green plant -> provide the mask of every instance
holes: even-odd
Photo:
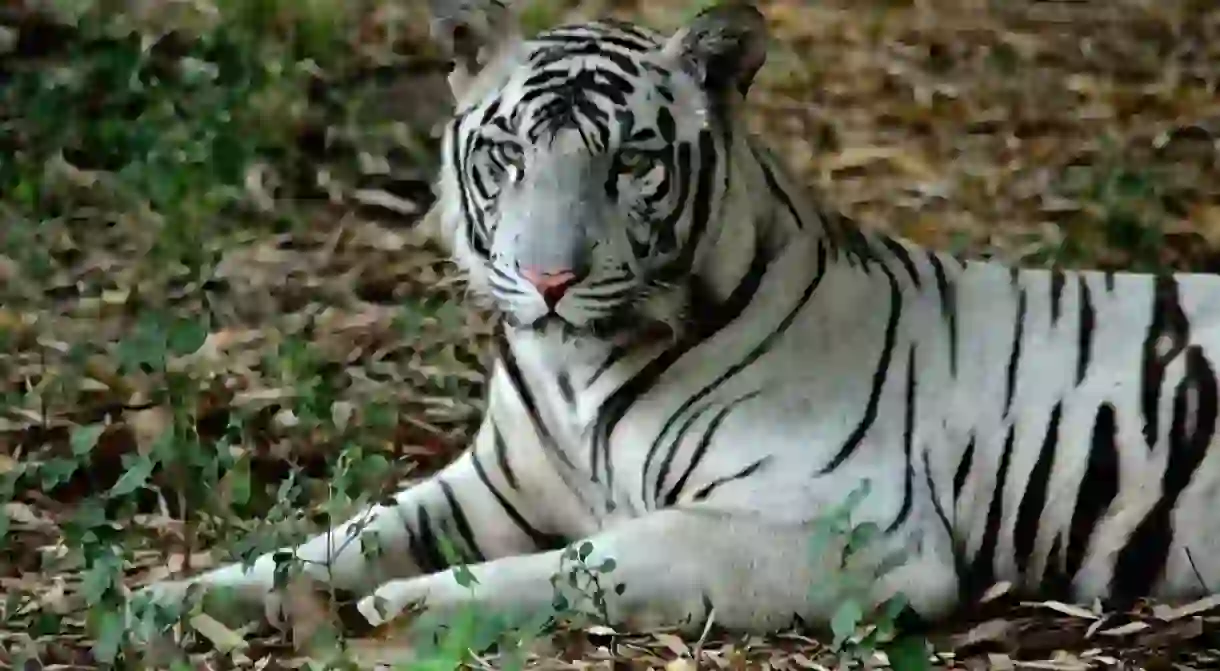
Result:
[[[899,550],[878,557],[876,546],[883,536],[881,528],[874,522],[853,523],[851,516],[871,490],[871,480],[864,479],[843,501],[816,521],[809,548],[815,557],[829,560],[823,579],[814,585],[810,596],[821,603],[836,604],[830,625],[833,636],[832,647],[841,654],[845,664],[862,664],[876,651],[885,652],[896,671],[913,671],[929,668],[927,644],[921,637],[905,635],[897,628],[898,618],[907,605],[905,597],[898,593],[875,605],[872,596],[876,582],[905,562],[905,553]]]
[[[575,615],[604,624],[610,621],[607,600],[607,588],[602,581],[603,577],[614,571],[616,564],[614,559],[606,558],[596,566],[589,566],[587,562],[593,551],[592,542],[584,541],[578,545],[567,548],[561,556],[560,566],[551,579],[554,595],[553,604],[556,612],[565,614],[570,617]],[[620,595],[625,591],[625,584],[619,583],[609,587]],[[573,591],[576,601],[564,594]]]

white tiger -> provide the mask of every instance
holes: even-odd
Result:
[[[1211,357],[1220,353],[1220,280],[1206,276],[1020,270],[991,262],[963,262],[897,238],[865,233],[849,221],[812,206],[746,129],[743,101],[766,52],[762,14],[743,2],[710,7],[671,37],[609,20],[561,27],[522,40],[505,0],[434,0],[435,32],[453,55],[456,112],[446,131],[436,214],[454,256],[502,317],[485,418],[472,446],[441,472],[372,510],[381,555],[367,558],[349,523],[311,539],[297,551],[313,575],[363,596],[357,607],[372,624],[384,622],[411,606],[546,609],[563,546],[591,540],[589,563],[616,560],[606,607],[615,624],[700,626],[714,608],[716,623],[731,629],[768,632],[800,619],[825,623],[835,604],[807,596],[835,568],[808,553],[811,524],[868,479],[873,489],[856,513],[885,531],[870,561],[901,549],[910,560],[875,583],[872,597],[879,601],[901,591],[923,618],[938,618],[1002,578],[1027,591],[1078,601],[1195,596],[1220,576],[1220,450],[1216,451],[1217,379]],[[180,596],[188,583],[230,587],[275,618],[274,561],[269,553],[246,571],[235,564],[149,590],[163,597]],[[473,560],[474,590],[459,586],[437,543],[447,533]]]

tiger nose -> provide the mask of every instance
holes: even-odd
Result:
[[[580,277],[574,270],[543,271],[532,268],[522,268],[521,275],[534,286],[542,296],[548,307],[553,308],[559,301],[571,286],[579,281]]]

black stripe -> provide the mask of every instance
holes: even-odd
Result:
[[[731,482],[746,478],[755,473],[772,459],[772,455],[768,455],[759,459],[735,474],[717,479],[699,490],[692,497],[693,501],[702,501],[707,499],[714,491],[717,488]]]
[[[1022,350],[1022,342],[1027,306],[1027,297],[1025,291],[1022,287],[1019,291],[1013,331],[1013,337],[1010,356],[1007,366],[1006,391],[1004,408],[1005,416],[1010,412],[1014,398],[1017,378]]]
[[[1079,321],[1078,344],[1078,356],[1076,372],[1076,385],[1081,384],[1085,378],[1091,359],[1093,343],[1093,335],[1096,318],[1089,287],[1083,275],[1078,275],[1079,289]]]
[[[897,516],[887,529],[887,533],[895,531],[907,520],[912,508],[913,477],[914,471],[912,456],[915,425],[916,387],[916,347],[913,343],[909,350],[907,368],[906,393],[904,415],[904,427],[903,446],[905,463],[903,500]]]
[[[476,255],[484,259],[488,258],[489,252],[482,235],[482,213],[474,204],[467,185],[468,178],[464,165],[460,128],[464,118],[463,114],[457,114],[447,127],[450,140],[450,155],[451,167],[456,175],[456,182],[458,189],[464,223],[466,227],[467,242]]]
[[[714,170],[714,160],[709,156],[706,163],[702,162],[698,165],[698,175],[696,180],[691,180],[691,175],[694,171],[692,164],[692,151],[690,142],[681,142],[677,144],[676,165],[672,170],[665,171],[667,176],[672,175],[672,180],[677,182],[678,190],[673,209],[654,228],[658,247],[676,248],[677,242],[677,233],[680,220],[690,207],[694,219],[693,211],[700,201],[711,196],[708,192],[696,189],[692,197],[692,186],[711,188],[711,170]],[[676,260],[660,271],[659,275],[665,280],[670,273],[675,279],[689,274],[689,267],[685,265],[680,254]],[[706,216],[710,209],[704,206],[700,211]],[[690,228],[696,227],[693,220]]]
[[[465,513],[452,488],[442,477],[436,479],[450,508],[450,514],[458,533],[461,537],[466,550],[471,556],[463,558],[467,561],[481,562],[486,559],[479,546]]]
[[[1010,425],[1001,456],[995,482],[991,488],[993,494],[988,511],[982,541],[965,575],[963,588],[969,599],[976,599],[995,582],[995,561],[1000,529],[1003,518],[1003,502],[1008,473],[1015,439],[1015,425]]]
[[[1166,469],[1163,475],[1161,495],[1118,553],[1110,588],[1111,594],[1118,602],[1129,603],[1150,593],[1163,574],[1174,538],[1173,512],[1182,493],[1190,483],[1207,454],[1216,430],[1219,399],[1215,372],[1199,346],[1191,346],[1186,350],[1185,373],[1175,391],[1172,422],[1169,432],[1169,450]]]
[[[435,532],[432,527],[431,519],[426,509],[421,505],[418,509],[418,522],[419,530],[418,535],[413,534],[409,535],[409,549],[413,559],[424,574],[441,571],[448,565],[439,546]]]
[[[472,451],[472,459],[475,471],[480,480],[494,496],[510,519],[531,541],[539,551],[558,549],[564,546],[565,542],[563,537],[542,532],[529,523],[523,516],[492,483],[477,453]]]
[[[1080,483],[1069,532],[1069,540],[1066,552],[1065,569],[1069,580],[1073,579],[1083,563],[1094,529],[1117,494],[1119,479],[1119,458],[1116,442],[1117,427],[1114,407],[1108,402],[1099,407],[1092,431],[1091,445],[1085,472]]]
[[[549,55],[552,50],[557,53],[550,57],[560,59],[571,56],[596,55],[608,56],[612,54],[628,65],[622,69],[629,72],[637,72],[639,63],[632,55],[656,48],[641,40],[632,40],[623,35],[613,35],[602,32],[597,34],[581,31],[571,30],[562,32],[550,32],[536,36],[533,41],[545,44],[555,44],[556,46],[541,52]],[[605,49],[603,45],[610,45],[632,53],[621,54]]]
[[[661,465],[656,486],[658,492],[666,476],[674,458],[687,434],[692,429],[694,425],[712,406],[708,404],[689,414],[679,428]],[[642,484],[641,497],[647,510],[656,497],[651,500],[644,496],[645,490]],[[649,460],[646,459],[641,475],[641,482],[646,481],[648,472]]]
[[[1072,599],[1071,586],[1071,576],[1065,571],[1065,560],[1063,554],[1062,535],[1056,535],[1047,558],[1046,566],[1041,581],[1041,588],[1048,598],[1064,600]]]
[[[691,218],[687,238],[675,264],[684,274],[689,273],[693,265],[696,252],[707,228],[713,203],[714,187],[713,182],[720,159],[712,134],[707,131],[702,131],[699,136],[699,169],[696,189],[691,206]],[[662,227],[666,230],[673,230],[681,213],[679,209],[668,226]],[[727,192],[727,183],[722,194]]]
[[[498,293],[514,296],[522,296],[527,295],[525,291],[516,285],[516,280],[500,267],[495,265],[490,265],[490,272],[489,283]]]
[[[1165,371],[1171,361],[1185,349],[1189,339],[1189,323],[1180,305],[1176,279],[1168,274],[1155,278],[1151,322],[1143,346],[1142,378],[1141,387],[1142,410],[1144,417],[1144,436],[1149,449],[1154,448],[1159,438],[1158,411]]]
[[[590,456],[590,477],[595,482],[600,482],[603,467],[607,486],[613,486],[613,465],[610,459],[609,438],[615,427],[638,398],[648,391],[672,364],[693,347],[729,323],[749,305],[767,264],[759,250],[744,278],[729,298],[719,319],[714,323],[691,329],[683,340],[651,361],[637,374],[621,386],[605,401],[595,423]],[[698,164],[697,191],[693,194],[691,236],[686,242],[687,247],[680,256],[693,259],[694,248],[706,227],[712,196],[712,179],[717,165],[715,148],[709,145],[711,136],[704,131],[700,136],[701,150],[707,149],[708,153],[700,155]],[[674,212],[660,227],[664,230],[675,230],[677,220],[681,217],[690,187],[690,145],[682,142],[679,151],[679,168],[677,172],[680,191],[679,205]],[[682,267],[680,262],[674,266],[682,274],[689,273],[689,267]]]
[[[431,566],[426,554],[422,550],[419,543],[419,535],[412,526],[405,513],[399,510],[400,521],[406,534],[408,548],[408,552],[421,573],[430,573],[438,569]]]
[[[620,361],[630,353],[629,349],[623,346],[615,345],[611,349],[605,358],[593,373],[585,384],[586,388],[592,386],[600,377],[616,363]]]
[[[805,229],[805,224],[798,211],[787,192],[781,186],[772,171],[768,162],[758,155],[758,151],[751,147],[759,166],[763,173],[764,179],[772,196],[778,199],[783,204],[795,223],[799,229]]]
[[[493,445],[498,467],[510,487],[515,490],[519,489],[519,483],[515,473],[508,459],[506,442],[504,440],[502,435],[496,426],[493,423],[489,428],[492,434],[493,440]]]
[[[955,504],[959,500],[967,478],[973,466],[973,460],[976,441],[974,436],[972,436],[960,460],[954,476],[953,485],[953,497]]]
[[[1026,572],[1035,544],[1042,517],[1059,438],[1059,429],[1062,413],[1062,400],[1052,409],[1046,432],[1038,458],[1032,469],[1018,508],[1018,512],[1014,530],[1014,547],[1017,566],[1023,576]]]
[[[909,276],[915,288],[921,288],[921,280],[914,262],[909,252],[903,244],[890,236],[882,235],[881,240],[893,256],[897,257]]]
[[[499,359],[504,366],[512,387],[520,399],[543,447],[562,460],[566,466],[573,467],[571,460],[563,450],[559,449],[553,435],[541,416],[534,396],[527,384],[514,354],[505,334],[502,321],[496,323],[494,338]]]
[[[1051,270],[1050,284],[1051,298],[1051,323],[1052,327],[1056,325],[1061,315],[1062,296],[1065,283],[1065,276],[1062,270],[1056,268]]]
[[[570,373],[565,370],[558,373],[556,381],[562,400],[569,405],[573,404],[575,397],[575,393],[571,381]]]
[[[891,298],[890,313],[886,327],[883,346],[877,366],[874,372],[872,386],[863,417],[839,451],[826,466],[821,469],[820,475],[828,474],[838,468],[856,449],[875,420],[881,394],[889,373],[892,355],[896,344],[898,327],[902,309],[903,299],[899,285],[892,272],[885,265],[879,265],[889,281]]]
[[[939,295],[942,314],[947,323],[949,343],[949,363],[951,376],[956,378],[958,367],[958,318],[956,304],[956,287],[948,282],[943,264],[937,253],[929,251],[928,258],[933,268],[935,280]]]
[[[665,507],[674,505],[681,492],[685,487],[690,476],[702,461],[711,443],[715,433],[729,413],[743,402],[756,397],[761,392],[755,391],[736,399],[721,409],[710,421],[707,428],[696,447],[686,468],[678,480],[663,499]],[[677,451],[675,447],[668,455],[657,478],[654,495],[654,499],[661,499],[661,491],[671,463],[673,454]]]
[[[795,304],[784,317],[782,321],[741,360],[732,366],[710,383],[688,398],[672,413],[658,433],[647,453],[641,473],[645,475],[658,452],[662,441],[681,415],[696,403],[705,398],[725,382],[739,373],[768,352],[788,329],[815,293],[825,274],[827,267],[827,249],[819,240],[818,246],[817,271]],[[646,500],[645,477],[641,478],[641,497]]]
[[[713,312],[714,319],[699,323],[689,331],[680,343],[660,354],[635,375],[613,392],[603,404],[594,425],[591,443],[591,464],[590,477],[598,482],[598,453],[606,455],[608,461],[610,435],[632,405],[657,382],[660,378],[677,360],[702,341],[710,337],[736,319],[752,303],[768,264],[768,260],[760,248],[756,253],[747,272],[727,300]]]
[[[965,560],[965,554],[961,543],[958,539],[948,516],[940,500],[930,467],[930,449],[926,447],[923,451],[925,479],[934,510],[944,529],[949,541],[954,561],[955,573],[959,578],[967,573],[967,566]],[[964,601],[967,596],[961,593],[962,586],[959,581],[959,596]]]
[[[581,70],[579,74],[574,75],[567,68],[553,69],[545,69],[547,64],[541,64],[540,68],[526,80],[523,86],[526,93],[522,98],[523,102],[548,94],[564,97],[582,96],[588,98],[594,95],[603,97],[615,107],[624,107],[627,101],[626,97],[634,92],[635,87],[622,74],[603,66],[596,66]]]

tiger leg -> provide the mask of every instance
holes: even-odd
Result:
[[[480,561],[539,549],[539,545],[555,547],[561,543],[546,532],[547,526],[534,516],[529,505],[502,466],[514,457],[522,471],[547,467],[543,458],[529,454],[528,438],[519,431],[499,437],[490,410],[471,449],[435,475],[397,494],[391,504],[370,506],[336,527],[314,536],[295,549],[287,547],[259,556],[248,569],[235,562],[187,579],[153,584],[142,591],[160,602],[182,601],[193,584],[205,591],[227,587],[240,614],[255,618],[259,610],[273,625],[283,623],[282,595],[277,588],[277,557],[296,558],[301,571],[333,588],[361,595],[386,580],[441,571],[449,565],[443,538],[467,560]],[[510,441],[517,447],[506,453]]]
[[[753,515],[694,508],[669,508],[632,520],[573,544],[571,549],[589,543],[593,550],[583,561],[587,567],[598,567],[611,558],[615,564],[600,586],[611,623],[637,630],[665,626],[696,633],[710,616],[719,626],[763,634],[792,624],[794,615],[809,623],[828,623],[840,603],[811,597],[816,583],[837,579],[811,553],[808,525],[768,525]],[[568,604],[589,603],[590,588],[579,580],[575,588],[569,581],[572,560],[564,557],[565,549],[529,555],[508,557],[467,567],[475,579],[473,586],[460,584],[452,571],[385,583],[356,605],[371,625],[381,625],[414,605],[423,605],[427,611],[445,616],[470,605],[481,611],[536,613],[550,607],[558,588]],[[871,597],[877,604],[901,591],[917,614],[934,620],[947,614],[957,602],[957,580],[952,563],[931,554],[921,554],[875,583]]]
[[[609,558],[616,563],[600,585],[611,624],[636,629],[663,626],[698,631],[715,608],[714,622],[723,627],[765,633],[790,625],[797,614],[807,622],[828,622],[836,605],[809,598],[814,581],[828,577],[811,556],[808,526],[768,526],[752,515],[720,512],[697,508],[670,508],[631,520],[587,538],[593,550],[583,563],[596,568]],[[356,605],[372,625],[381,625],[413,606],[422,605],[427,612],[450,616],[462,607],[473,606],[479,611],[536,613],[551,606],[557,588],[562,590],[567,604],[588,603],[589,587],[580,583],[574,589],[561,562],[564,549],[531,555],[508,557],[467,567],[476,581],[472,586],[459,584],[452,571],[386,583]]]

